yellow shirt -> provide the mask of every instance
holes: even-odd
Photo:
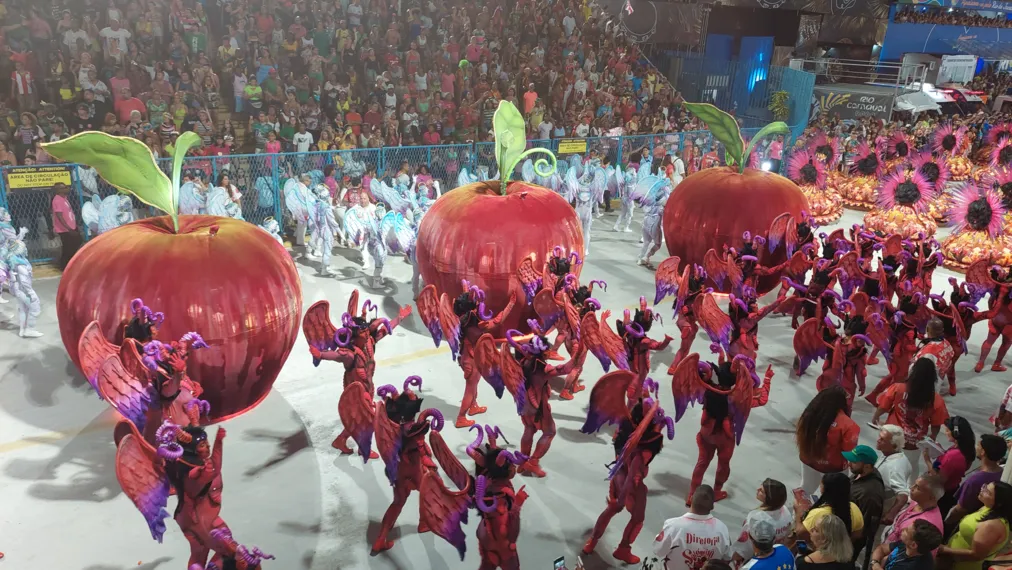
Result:
[[[827,505],[810,510],[803,522],[804,527],[809,531],[823,518],[833,513],[831,507]],[[859,509],[855,503],[850,502],[851,520],[851,532],[858,532],[862,530],[864,524],[863,517]]]

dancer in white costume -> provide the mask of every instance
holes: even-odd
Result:
[[[9,302],[8,300],[3,298],[3,285],[7,284],[9,290],[10,269],[6,261],[9,249],[16,241],[22,241],[24,237],[28,232],[27,228],[21,228],[20,231],[16,230],[11,223],[11,217],[8,211],[4,208],[0,207],[0,304],[5,304]]]
[[[633,219],[634,203],[631,197],[631,191],[637,180],[637,171],[633,168],[627,168],[624,173],[620,166],[615,166],[613,172],[609,174],[608,182],[612,195],[620,200],[620,212],[613,229],[616,233],[620,231],[628,233],[632,231],[630,227]]]
[[[591,230],[594,218],[593,213],[594,204],[599,203],[603,200],[604,191],[607,185],[607,175],[601,167],[589,162],[583,170],[582,177],[577,166],[571,166],[567,172],[565,182],[565,198],[573,204],[582,227],[584,242],[585,257],[590,253],[589,249],[591,237]]]
[[[9,247],[6,257],[6,264],[9,269],[9,286],[18,304],[19,334],[22,338],[36,338],[44,335],[35,329],[36,321],[41,312],[40,300],[33,288],[33,272],[31,264],[27,259],[27,249],[23,241],[16,241]]]
[[[374,268],[370,280],[370,286],[376,288],[385,282],[382,276],[382,272],[386,257],[386,249],[380,232],[378,215],[376,207],[370,203],[368,194],[360,193],[360,203],[346,211],[344,223],[344,230],[346,238],[363,252],[363,267],[367,274],[370,263]]]
[[[285,198],[285,203],[296,223],[295,238],[295,246],[305,246],[305,239],[307,228],[311,217],[312,203],[316,200],[309,188],[312,182],[312,178],[308,173],[304,173],[297,179],[289,179],[284,185],[283,190]],[[312,258],[318,257],[310,245],[307,255]]]
[[[312,247],[320,254],[320,262],[319,275],[327,277],[335,275],[330,268],[331,257],[334,244],[335,235],[341,231],[331,206],[329,190],[324,184],[316,185],[315,192],[316,201],[312,204],[312,212],[311,237]]]
[[[639,178],[633,190],[633,198],[644,210],[644,217],[642,229],[642,236],[643,244],[638,259],[638,265],[650,266],[650,257],[660,249],[662,241],[661,226],[661,219],[666,201],[671,192],[670,181],[666,178],[650,175]]]

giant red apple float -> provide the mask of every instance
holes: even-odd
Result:
[[[679,183],[666,203],[662,222],[663,232],[669,255],[680,257],[682,263],[703,265],[703,256],[711,248],[720,253],[724,244],[739,248],[744,233],[765,235],[774,219],[787,211],[799,220],[803,219],[801,214],[809,209],[807,199],[795,183],[777,174],[745,167],[743,157],[750,156],[753,145],[765,136],[789,133],[787,125],[781,122],[772,123],[761,130],[746,147],[733,117],[711,105],[686,103],[687,108],[706,123],[715,137],[724,144],[729,166],[701,170],[687,177]],[[785,248],[781,247],[771,255],[767,248],[763,248],[759,261],[763,266],[771,266],[786,260]],[[766,293],[776,286],[779,277],[772,276],[759,281],[759,293]],[[724,279],[723,292],[729,291],[730,282]]]
[[[243,413],[258,404],[269,392],[296,339],[300,321],[302,298],[299,276],[289,253],[266,232],[244,221],[211,216],[177,216],[178,184],[183,154],[200,138],[186,133],[178,141],[172,181],[162,174],[148,149],[137,140],[87,132],[46,146],[47,152],[63,160],[91,165],[108,182],[169,215],[145,219],[111,230],[86,243],[64,271],[57,293],[57,313],[62,340],[73,362],[80,368],[77,342],[86,325],[97,319],[107,339],[120,344],[124,325],[130,318],[130,300],[138,298],[165,315],[159,338],[175,340],[191,330],[200,333],[209,347],[191,354],[187,373],[204,387],[202,398],[211,403],[210,421],[217,421]]]
[[[524,303],[525,294],[516,276],[517,267],[526,257],[533,257],[535,267],[541,268],[555,246],[562,246],[566,253],[575,252],[584,256],[584,242],[581,226],[573,208],[559,195],[549,189],[519,181],[508,180],[518,163],[531,153],[548,153],[554,166],[555,158],[547,150],[534,148],[527,151],[523,118],[511,103],[503,101],[493,118],[496,137],[496,157],[501,179],[467,185],[443,194],[425,215],[419,227],[416,252],[420,273],[426,284],[434,284],[438,291],[454,296],[460,293],[462,279],[482,288],[486,294],[486,305],[494,313],[501,311],[514,293],[519,302],[503,324],[503,329],[528,330],[526,319],[537,317],[532,308]],[[543,158],[536,166],[542,176],[550,176],[552,169]],[[574,272],[578,275],[582,265],[574,265]]]

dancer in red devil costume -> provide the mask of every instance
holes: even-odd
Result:
[[[533,303],[534,299],[539,292],[543,290],[549,291],[553,296],[566,285],[565,280],[569,274],[575,278],[574,267],[583,263],[578,252],[571,252],[567,257],[562,246],[556,246],[546,261],[542,270],[538,271],[534,266],[533,258],[529,257],[523,260],[517,269],[516,275],[523,287],[526,295],[528,304]]]
[[[465,390],[455,424],[456,428],[471,427],[475,422],[466,417],[486,412],[486,407],[480,406],[477,401],[478,381],[483,376],[476,362],[476,347],[482,335],[497,328],[513,309],[516,299],[513,295],[504,310],[495,316],[484,307],[485,292],[475,285],[471,285],[465,279],[462,283],[463,292],[452,301],[446,293],[438,294],[434,285],[428,285],[422,290],[417,299],[419,314],[437,346],[444,338],[449,345],[453,359],[457,361],[465,377]],[[497,396],[501,397],[503,388],[501,384],[491,379],[486,374],[486,378],[496,391]]]
[[[772,367],[768,367],[761,385],[754,371],[754,360],[744,355],[735,356],[730,362],[726,361],[722,351],[718,351],[719,357],[718,363],[701,362],[698,353],[691,354],[670,371],[676,411],[675,422],[679,421],[690,403],[703,403],[701,426],[696,438],[699,454],[691,479],[689,497],[702,482],[703,475],[716,453],[718,462],[714,485],[716,502],[729,496],[722,488],[730,474],[730,461],[736,445],[740,443],[747,420],[752,408],[767,405],[771,381],[774,374]]]
[[[335,361],[344,365],[343,387],[346,392],[352,384],[360,383],[371,397],[373,390],[373,378],[375,371],[375,356],[376,344],[391,333],[412,311],[410,306],[402,307],[397,317],[391,320],[378,316],[378,307],[367,299],[358,313],[358,290],[350,295],[347,311],[341,317],[342,328],[335,327],[330,320],[330,305],[328,301],[319,301],[309,308],[303,318],[303,329],[315,367],[323,360]],[[343,454],[353,453],[346,443],[352,435],[348,430],[347,409],[343,393],[338,407],[344,428],[331,444]],[[370,310],[377,314],[372,319],[368,319]],[[358,441],[361,453],[362,442]]]
[[[656,394],[657,384],[649,379],[639,386],[640,393],[635,400],[627,403],[628,385],[636,383],[637,377],[629,371],[618,370],[607,374],[600,378],[592,390],[588,417],[581,431],[585,433],[594,433],[606,423],[619,425],[613,443],[615,458],[609,473],[609,489],[606,508],[599,516],[583,549],[584,555],[593,552],[614,516],[627,509],[631,516],[624,530],[619,545],[613,553],[615,558],[628,564],[638,564],[641,559],[632,553],[631,547],[643,526],[648,490],[645,483],[651,461],[659,454],[663,446],[663,436],[665,429],[670,440],[674,435],[674,423],[659,407],[651,393]]]
[[[696,299],[703,293],[712,292],[712,289],[703,289],[707,276],[702,266],[688,264],[679,272],[680,257],[674,256],[665,260],[659,265],[655,274],[655,307],[668,295],[675,295],[673,306],[676,325],[680,332],[680,344],[674,358],[674,365],[688,354],[699,328],[696,311]]]
[[[520,530],[520,511],[528,496],[524,487],[515,492],[512,482],[518,466],[528,459],[521,453],[512,453],[498,446],[497,439],[503,435],[499,427],[475,425],[470,429],[478,431],[478,436],[466,449],[467,455],[475,461],[475,475],[472,479],[459,463],[452,469],[446,468],[448,474],[456,473],[462,482],[466,480],[466,489],[455,492],[448,491],[437,473],[431,472],[423,476],[420,500],[423,505],[452,505],[451,509],[433,508],[422,508],[422,518],[433,532],[455,546],[463,561],[466,551],[466,540],[460,523],[466,522],[468,508],[477,508],[480,520],[476,533],[481,562],[478,570],[520,570],[517,542]],[[483,447],[482,442],[486,435],[488,440]]]
[[[646,298],[641,296],[638,309],[632,318],[629,310],[624,310],[624,319],[616,321],[617,335],[606,322],[610,314],[609,310],[603,313],[600,323],[591,322],[593,319],[585,319],[583,331],[589,349],[600,361],[606,372],[613,361],[620,370],[631,370],[635,375],[637,380],[629,385],[629,398],[637,398],[638,391],[650,370],[650,352],[665,349],[673,339],[666,335],[662,341],[655,341],[647,336],[654,320],[659,320],[661,316],[647,307]]]
[[[588,286],[578,286],[574,275],[568,273],[564,280],[564,285],[553,296],[548,289],[542,289],[535,297],[533,305],[542,322],[554,325],[558,332],[552,350],[556,350],[564,343],[573,363],[573,368],[567,375],[564,387],[559,396],[563,400],[572,400],[575,394],[585,389],[579,378],[586,360],[588,349],[582,338],[581,331],[582,322],[589,314],[591,319],[596,319],[596,311],[601,309],[600,303],[591,296],[595,284],[606,290],[607,285],[604,281],[596,280],[590,282]]]
[[[141,437],[135,426],[124,420],[116,428],[118,444],[116,459],[116,473],[124,492],[142,513],[154,538],[160,542],[165,530],[164,519],[169,516],[165,509],[171,487],[178,500],[173,516],[190,545],[190,555],[187,568],[213,568],[208,562],[208,556],[214,555],[211,564],[227,569],[226,561],[235,561],[239,569],[259,570],[261,559],[273,559],[256,548],[246,549],[234,540],[228,526],[220,517],[222,498],[222,458],[225,429],[219,428],[212,448],[204,429],[195,426],[183,427],[167,422],[156,430],[157,450]]]
[[[888,318],[887,322],[892,330],[891,358],[888,359],[888,373],[865,399],[874,406],[877,406],[877,396],[895,382],[905,379],[914,355],[917,351],[917,326],[912,317],[920,310],[926,297],[918,292],[910,294],[901,294],[898,309],[885,302],[883,309]]]
[[[970,290],[976,291],[977,287],[972,284],[960,283],[954,278],[950,278],[949,282],[953,289],[947,302],[941,295],[930,295],[932,302],[932,314],[940,319],[945,327],[944,335],[952,348],[953,354],[948,371],[938,371],[945,374],[948,380],[950,395],[956,395],[956,382],[955,367],[960,357],[968,352],[967,341],[974,325],[979,322],[988,320],[993,314],[989,311],[977,311]]]
[[[740,355],[744,355],[753,360],[756,358],[758,349],[758,327],[760,321],[780,306],[786,300],[786,291],[781,290],[776,300],[764,307],[759,308],[756,298],[755,289],[745,288],[743,298],[737,298],[731,294],[729,298],[729,306],[727,315],[731,323],[731,333],[729,338],[728,355],[732,357]]]
[[[982,372],[993,344],[1001,337],[1001,342],[994,361],[991,367],[991,371],[1002,372],[1008,370],[1003,364],[1003,360],[1012,344],[1012,297],[1009,292],[1012,287],[1012,272],[998,267],[989,267],[986,263],[977,262],[967,270],[966,283],[974,285],[977,289],[976,294],[981,296],[990,292],[988,324],[988,335],[981,347],[980,356],[973,370],[977,373]]]
[[[460,465],[439,433],[445,424],[442,414],[436,409],[421,410],[422,399],[412,390],[412,386],[421,389],[421,377],[413,376],[406,379],[401,393],[392,385],[382,386],[376,390],[381,401],[373,403],[361,384],[353,384],[347,389],[357,393],[357,400],[362,403],[353,418],[354,424],[346,428],[353,432],[368,434],[361,438],[360,445],[367,445],[373,434],[368,432],[373,428],[379,454],[385,464],[385,472],[393,489],[393,500],[383,516],[380,532],[372,547],[373,554],[387,550],[394,545],[388,536],[411,492],[419,490],[424,476],[437,471],[437,463],[448,470],[448,474],[461,490],[466,488],[467,482],[454,467]],[[419,509],[446,509],[449,505],[435,505],[422,502]],[[431,530],[421,515],[417,531],[421,533]],[[448,516],[444,510],[437,516]],[[424,438],[429,435],[428,444]]]

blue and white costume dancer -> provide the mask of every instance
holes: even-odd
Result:
[[[5,304],[10,302],[2,297],[3,287],[6,284],[11,290],[10,279],[10,268],[7,263],[7,257],[10,249],[15,242],[23,240],[28,231],[27,228],[21,228],[19,232],[12,226],[10,213],[4,208],[0,208],[0,304]]]
[[[334,272],[330,271],[330,262],[336,233],[340,232],[340,227],[335,217],[330,201],[330,191],[324,184],[316,186],[315,202],[311,206],[312,210],[311,239],[313,248],[319,253],[321,259],[319,272],[320,276],[332,276]]]
[[[92,236],[98,235],[116,228],[127,223],[134,221],[132,202],[128,195],[116,193],[103,199],[96,194],[91,196],[91,200],[82,205],[82,218]]]
[[[650,257],[659,250],[662,242],[661,220],[665,204],[671,192],[670,180],[662,177],[651,175],[639,177],[632,191],[632,197],[644,210],[644,216],[642,232],[643,245],[638,258],[638,265],[650,266]]]
[[[207,215],[233,218],[239,220],[244,220],[240,205],[233,200],[226,189],[222,187],[214,187],[207,192],[206,205]]]
[[[27,249],[24,242],[18,240],[9,246],[5,261],[9,272],[9,286],[18,304],[19,334],[22,338],[36,338],[44,335],[35,329],[36,320],[41,312],[40,300],[33,288],[33,272],[31,264],[27,258]]]
[[[564,198],[573,204],[581,223],[584,241],[585,256],[589,253],[594,204],[601,202],[607,185],[607,176],[603,168],[589,163],[582,171],[578,163],[573,162],[566,173]]]
[[[345,236],[347,240],[362,250],[364,270],[368,273],[368,268],[371,262],[373,270],[370,280],[370,286],[376,288],[384,283],[382,272],[386,257],[385,245],[380,234],[380,227],[377,211],[373,206],[365,206],[358,204],[350,208],[345,212],[344,228]]]
[[[206,214],[207,198],[206,190],[198,180],[188,180],[181,185],[179,191],[179,213],[189,215]]]
[[[295,237],[295,246],[304,246],[307,228],[310,222],[312,204],[316,200],[309,189],[312,179],[308,174],[302,174],[298,179],[292,178],[286,181],[283,187],[283,191],[285,199],[285,204],[296,224]],[[311,245],[308,257],[316,257]]]
[[[620,166],[609,167],[608,185],[612,195],[620,200],[620,212],[615,224],[613,230],[617,232],[622,231],[628,233],[632,231],[630,227],[633,217],[634,203],[631,197],[631,189],[636,181],[636,169],[627,169],[624,173]]]
[[[258,226],[273,237],[279,244],[284,245],[284,241],[280,233],[281,228],[280,225],[274,217],[269,217],[264,220],[264,222]]]

